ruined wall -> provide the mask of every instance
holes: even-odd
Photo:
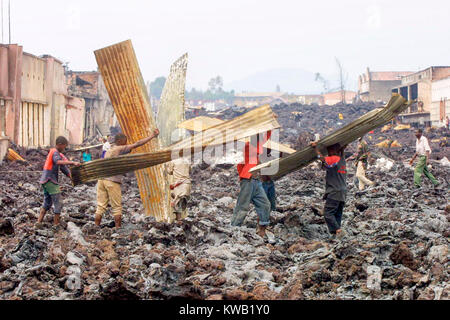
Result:
[[[85,116],[84,118],[85,110],[85,101],[81,98],[72,97],[68,99],[68,103],[66,106],[66,128],[68,133],[69,144],[80,145],[83,143],[84,137],[84,128]]]
[[[29,147],[50,146],[50,141],[51,127],[50,123],[52,103],[47,98],[45,90],[47,86],[46,67],[47,61],[27,53],[23,53],[21,89],[22,88],[20,111],[20,125],[18,143],[20,146]]]
[[[432,97],[431,91],[432,87],[432,82],[429,80],[423,80],[425,81],[420,81],[418,84],[418,101],[424,102],[423,103],[424,112],[429,112],[431,111]]]
[[[23,47],[16,45],[0,45],[0,136],[5,135],[10,138],[13,142],[17,142],[19,134],[19,121],[21,94],[21,85],[20,81],[21,77],[22,61],[22,57]]]
[[[85,117],[85,126],[84,131],[85,139],[97,137],[99,129],[102,135],[106,135],[110,134],[110,128],[119,125],[111,102],[102,77],[99,72],[68,72],[66,76],[69,89],[69,94],[78,97],[85,99],[85,108],[86,112]]]
[[[401,84],[401,80],[393,80],[391,81],[370,81],[370,86],[368,100],[366,101],[375,102],[381,101],[388,102],[392,96],[392,89],[397,86]]]

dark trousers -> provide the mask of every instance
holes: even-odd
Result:
[[[61,198],[61,194],[57,194],[51,195],[46,191],[44,191],[44,201],[43,208],[47,211],[49,211],[53,204],[54,209],[53,210],[54,214],[61,214],[63,205],[62,206]]]
[[[232,226],[240,226],[244,223],[245,218],[249,211],[250,203],[253,203],[255,207],[255,210],[259,218],[259,224],[262,226],[266,226],[270,224],[270,203],[260,181],[255,179],[242,179],[240,183],[240,191],[236,206],[234,210],[233,218],[231,222]]]
[[[336,234],[337,230],[341,229],[343,210],[345,206],[345,202],[343,202],[327,198],[325,205],[324,216],[329,230],[331,234]]]
[[[271,205],[271,211],[275,211],[276,209],[276,197],[275,184],[273,181],[269,181],[267,182],[263,182],[263,188]]]

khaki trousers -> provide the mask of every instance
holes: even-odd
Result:
[[[359,181],[359,190],[362,191],[364,190],[365,186],[373,185],[374,183],[368,179],[366,177],[366,173],[363,162],[361,161],[359,161],[357,167],[357,169],[356,176]]]
[[[122,199],[121,184],[106,180],[99,180],[97,186],[97,208],[96,215],[103,216],[107,209],[109,203],[111,207],[111,212],[113,216],[122,216]]]

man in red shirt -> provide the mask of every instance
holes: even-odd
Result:
[[[259,157],[264,151],[263,145],[270,139],[272,131],[268,131],[261,142],[259,135],[253,137],[250,141],[246,143],[244,153],[244,163],[238,164],[237,168],[240,179],[240,191],[239,195],[231,223],[234,226],[240,226],[242,225],[249,210],[250,203],[253,203],[259,219],[258,233],[262,238],[266,235],[265,231],[270,222],[270,215],[271,205],[263,188],[259,174],[250,174],[249,171],[253,168],[260,164]]]

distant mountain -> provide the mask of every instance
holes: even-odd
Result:
[[[233,89],[237,92],[241,92],[245,91],[252,92],[275,92],[278,84],[283,92],[302,94],[320,94],[323,90],[323,85],[319,82],[315,82],[315,73],[299,69],[290,69],[284,68],[282,69],[272,69],[256,73],[240,80],[233,81],[225,84],[225,90],[229,90]]]
[[[242,92],[275,92],[278,84],[282,92],[300,94],[320,94],[324,91],[322,82],[316,81],[315,73],[297,68],[279,68],[277,69],[270,69],[265,71],[259,72],[239,80],[233,81],[225,84],[225,90],[235,90],[237,93]],[[331,76],[324,74],[321,75],[329,82],[330,89],[334,89],[338,87],[338,82],[335,76]]]

